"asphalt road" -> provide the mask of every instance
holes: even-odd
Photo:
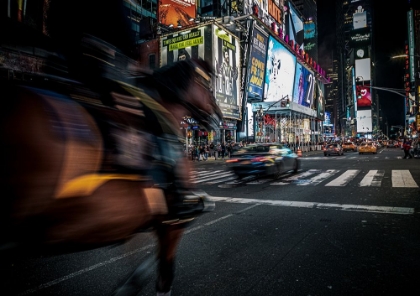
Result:
[[[417,282],[420,275],[420,224],[419,213],[420,159],[403,160],[401,149],[385,149],[374,155],[359,155],[351,151],[343,156],[325,157],[318,152],[304,155],[300,171],[296,174],[287,174],[278,179],[262,178],[235,185],[235,178],[221,160],[196,163],[193,177],[197,185],[216,199],[216,210],[201,216],[188,227],[179,247],[176,274],[172,295],[410,295],[420,295],[420,288]],[[2,265],[1,286],[6,295],[110,295],[138,265],[155,255],[155,241],[152,233],[141,233],[131,241],[123,245],[60,256],[35,258],[22,254]],[[153,267],[142,291],[137,295],[154,295],[155,273]]]

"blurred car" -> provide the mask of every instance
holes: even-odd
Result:
[[[337,143],[332,143],[334,144],[328,144],[324,149],[324,156],[337,155],[339,156],[344,154],[343,149],[341,145]]]
[[[259,144],[252,144],[242,148],[232,153],[231,157],[226,162],[227,166],[240,178],[252,175],[265,176],[271,175],[277,178],[282,174],[289,171],[297,172],[300,166],[300,160],[297,154],[290,149],[281,144],[271,143],[261,143]]]
[[[387,146],[385,147],[390,148],[396,148],[398,144],[398,142],[394,141],[390,140],[392,141],[388,141]]]
[[[352,142],[344,142],[342,145],[343,150],[344,152],[349,151],[357,151],[357,146]]]
[[[359,154],[369,153],[376,154],[377,152],[377,147],[371,142],[365,142],[360,145],[358,150],[359,152]]]

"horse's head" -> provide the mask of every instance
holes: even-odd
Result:
[[[190,116],[201,123],[207,130],[218,129],[223,116],[220,109],[216,103],[215,99],[212,92],[211,81],[211,76],[213,72],[211,66],[203,60],[198,60],[192,59],[180,61],[170,65],[165,66],[155,71],[153,75],[158,86],[158,90],[162,96],[162,100],[171,100],[172,103],[180,103],[186,110],[186,115]]]

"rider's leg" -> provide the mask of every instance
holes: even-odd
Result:
[[[172,285],[175,273],[175,258],[177,249],[185,227],[185,224],[169,225],[161,224],[157,226],[156,233],[157,235],[159,248],[158,253],[158,277],[156,285],[156,288],[158,295],[163,295],[167,296],[170,295]]]

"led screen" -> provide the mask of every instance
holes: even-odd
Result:
[[[263,96],[264,82],[264,78],[266,65],[267,45],[268,39],[267,35],[263,33],[263,31],[256,26],[254,26],[252,41],[252,48],[250,54],[250,59],[248,67],[249,78],[248,89],[248,97],[254,101],[258,100],[262,100]]]
[[[357,103],[357,110],[366,109],[370,109],[372,104],[372,101],[370,89],[370,85],[365,85],[367,84],[363,85],[356,85]]]
[[[297,62],[294,82],[293,97],[293,102],[306,107],[313,108],[313,99],[315,82],[315,78],[314,73],[310,71],[301,64]]]
[[[293,97],[293,88],[295,73],[296,56],[295,56],[279,42],[270,35],[268,47],[266,66],[265,82],[264,95],[265,101],[277,101],[288,95],[290,101]]]
[[[370,81],[371,79],[371,60],[370,58],[366,58],[364,59],[356,59],[355,61],[356,75],[356,79],[358,79],[361,81]]]
[[[371,110],[358,110],[357,113],[357,132],[360,133],[371,133],[372,131],[372,114]]]
[[[316,86],[316,101],[317,119],[321,120],[323,121],[325,117],[325,91],[324,84],[323,84],[319,81],[317,81]]]

